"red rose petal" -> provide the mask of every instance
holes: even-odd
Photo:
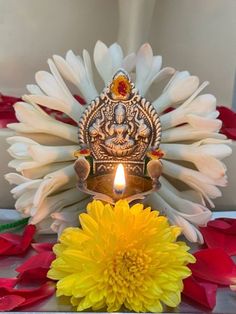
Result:
[[[22,282],[23,281],[29,282],[33,280],[43,281],[47,280],[47,273],[53,260],[55,259],[55,256],[53,252],[48,251],[44,251],[27,259],[23,264],[16,269],[17,272],[19,272],[18,280]]]
[[[20,306],[20,307],[27,306],[46,298],[52,295],[55,291],[55,285],[56,284],[51,281],[49,281],[39,287],[35,288],[27,289],[15,289],[7,287],[3,288],[4,287],[0,287],[0,301],[3,300],[4,302],[4,310],[7,310],[9,306],[11,310],[12,309],[13,309]],[[17,301],[21,300],[21,302],[20,303]],[[0,307],[1,309],[1,304]]]
[[[7,96],[0,93],[0,106],[3,106],[5,109],[10,108],[11,108],[12,105],[18,101],[21,101],[21,98],[11,96]]]
[[[224,285],[236,284],[236,267],[233,261],[230,257],[224,250],[217,248],[213,249],[207,249],[201,250],[193,254],[196,258],[196,263],[188,265],[191,270],[193,275],[204,280],[219,284]]]
[[[21,273],[27,271],[27,270],[41,267],[42,268],[49,268],[51,264],[51,263],[55,258],[55,256],[53,252],[52,252],[45,251],[33,256],[32,256],[28,259],[20,266],[16,269],[16,271]]]
[[[232,128],[222,128],[221,130],[221,134],[222,133],[227,136],[227,138],[231,139],[236,140],[236,130]]]
[[[10,253],[10,252],[14,252],[16,248],[17,247],[20,240],[20,235],[19,237],[19,241],[16,243],[10,239],[10,234],[4,234],[0,235],[0,255],[15,255]],[[4,237],[5,235],[8,239],[6,239]]]
[[[217,109],[219,112],[220,113],[218,118],[223,122],[223,127],[236,128],[236,113],[234,111],[227,107],[223,106],[218,106]]]
[[[17,278],[0,278],[0,287],[7,288],[13,288],[16,284],[18,280]]]
[[[0,255],[8,255],[8,253],[11,249],[12,247],[13,249],[13,244],[11,242],[7,242],[6,240],[0,238]],[[10,253],[9,255],[11,255]]]
[[[45,243],[32,243],[31,245],[34,250],[39,253],[46,251],[52,251],[52,249],[55,244],[56,243],[49,243],[43,242]]]
[[[33,237],[36,231],[36,229],[35,225],[30,225],[32,224],[28,225],[27,225],[24,231],[22,239],[21,246],[22,250],[25,251],[30,245],[33,239]]]
[[[16,234],[10,233],[3,233],[1,234],[0,235],[0,240],[3,241],[10,243],[12,245],[18,245],[22,238],[21,236]]]
[[[21,304],[20,303],[20,307],[23,307],[31,305],[34,303],[38,302],[54,294],[54,293],[56,289],[55,283],[51,282],[53,281],[49,281],[45,283],[45,284],[38,288],[30,290],[27,295],[25,294],[24,294],[26,297],[25,301]]]
[[[21,100],[22,99],[14,97],[6,96],[0,94],[0,128],[5,128],[9,122],[10,123],[17,122],[13,106],[14,103]]]
[[[0,128],[6,128],[8,123],[13,123],[17,122],[14,111],[12,112],[1,112],[1,109],[0,111]]]
[[[217,109],[218,110],[220,114],[218,118],[219,119],[222,121],[222,127],[220,131],[221,133],[225,134],[228,138],[236,140],[236,113],[229,108],[222,106],[218,106]]]
[[[214,228],[210,227],[205,227],[199,228],[204,238],[204,240],[208,248],[222,248],[225,252],[231,256],[236,254],[236,235],[233,235],[225,233]]]
[[[218,229],[223,232],[226,233],[232,234],[236,235],[236,219],[232,218],[219,218],[208,222],[207,226],[209,226]]]
[[[206,282],[201,282],[192,276],[187,278],[184,281],[184,287],[183,294],[198,303],[205,306],[211,310],[215,307],[216,303],[216,299],[217,285],[215,284],[210,283]]]
[[[25,298],[17,295],[11,294],[13,295],[7,295],[0,297],[0,311],[10,311],[21,305],[25,302]]]
[[[41,284],[40,287],[34,288],[36,287],[30,288],[17,288],[5,287],[0,287],[0,296],[8,295],[13,294],[21,296],[25,298],[32,296],[35,292],[36,291],[41,288],[41,287],[45,285],[45,282],[42,286]]]
[[[25,253],[25,251],[29,248],[30,244],[31,243],[36,230],[36,227],[33,225],[27,225],[24,231],[22,236],[20,235],[13,234],[9,233],[6,233],[0,234],[0,255],[5,255],[3,256],[10,255],[17,255]]]
[[[32,282],[32,280],[35,281],[37,281],[41,283],[45,282],[47,279],[47,273],[49,269],[44,269],[46,268],[37,267],[39,268],[30,269],[24,272],[19,274],[18,279],[19,282],[28,283]]]

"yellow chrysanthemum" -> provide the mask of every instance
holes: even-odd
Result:
[[[158,211],[153,211],[149,208],[143,209],[143,205],[139,204],[129,207],[128,203],[122,200],[116,203],[114,207],[108,204],[104,205],[99,201],[94,201],[88,205],[87,212],[80,215],[81,228],[66,228],[60,238],[60,243],[53,246],[57,257],[53,263],[48,274],[49,278],[59,280],[57,284],[57,296],[71,296],[71,302],[80,311],[91,308],[95,310],[107,308],[108,311],[118,311],[123,304],[127,309],[139,312],[162,312],[162,303],[175,308],[180,302],[180,296],[183,286],[182,280],[190,275],[190,271],[186,264],[194,262],[194,257],[187,252],[188,248],[184,242],[175,242],[181,230],[177,227],[170,226],[166,217],[158,216]]]

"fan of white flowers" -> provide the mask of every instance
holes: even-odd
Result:
[[[226,168],[221,160],[232,153],[225,136],[219,133],[221,126],[221,121],[217,119],[216,100],[214,96],[209,94],[200,94],[209,82],[203,82],[200,86],[198,77],[190,75],[187,71],[179,72],[170,67],[161,69],[162,61],[161,56],[154,56],[149,44],[142,45],[136,54],[132,53],[124,57],[121,47],[116,42],[109,47],[98,40],[94,50],[94,62],[97,70],[103,81],[105,86],[110,82],[115,72],[121,67],[131,74],[139,93],[144,96],[154,82],[169,78],[169,82],[157,99],[149,99],[153,104],[160,117],[162,128],[161,149],[164,153],[163,161],[163,173],[160,179],[162,188],[157,192],[151,194],[146,201],[155,209],[159,209],[163,214],[167,215],[171,223],[179,225],[183,230],[184,235],[192,242],[203,242],[202,236],[197,227],[205,225],[211,216],[211,211],[207,207],[214,207],[212,200],[222,195],[218,187],[223,187],[227,184]],[[24,217],[30,217],[29,223],[37,224],[39,232],[47,232],[51,230],[60,234],[65,227],[77,225],[77,219],[78,213],[85,209],[86,205],[90,200],[89,196],[79,192],[76,186],[76,178],[73,166],[75,158],[74,151],[78,149],[77,127],[69,124],[58,121],[43,111],[40,106],[46,107],[60,111],[78,122],[86,106],[82,106],[73,96],[66,84],[66,80],[75,85],[88,104],[100,94],[94,83],[91,60],[88,52],[84,50],[81,57],[68,50],[65,58],[55,55],[47,61],[51,72],[41,71],[37,72],[35,78],[38,85],[27,85],[30,94],[23,97],[24,101],[16,103],[14,107],[19,123],[8,124],[9,128],[16,131],[19,135],[7,138],[10,145],[9,152],[14,159],[8,165],[21,174],[11,173],[5,175],[10,184],[16,185],[11,191],[16,201],[15,206],[17,211]],[[35,133],[51,134],[64,139],[66,145],[56,146],[41,145],[30,138]],[[166,113],[169,107],[176,108]]]

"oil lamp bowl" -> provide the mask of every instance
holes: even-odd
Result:
[[[153,180],[149,177],[143,176],[128,175],[126,178],[126,186],[123,193],[120,194],[115,192],[113,187],[114,179],[114,174],[106,174],[102,175],[98,175],[90,176],[86,179],[87,189],[91,191],[94,196],[99,195],[99,198],[101,198],[101,195],[104,195],[103,200],[108,201],[114,203],[120,199],[125,199],[129,202],[139,199],[143,199],[147,195],[151,193],[155,188],[153,184]]]

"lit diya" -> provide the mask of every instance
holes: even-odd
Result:
[[[84,112],[79,122],[79,143],[81,147],[80,151],[76,152],[77,159],[75,163],[75,169],[78,179],[78,188],[83,191],[109,203],[113,203],[122,198],[130,202],[137,199],[141,199],[160,187],[159,178],[162,167],[160,160],[157,158],[151,159],[150,151],[157,151],[160,143],[161,131],[161,127],[158,114],[150,102],[138,94],[137,90],[125,71],[119,70],[114,76],[112,82],[104,90],[101,95],[94,100]]]

